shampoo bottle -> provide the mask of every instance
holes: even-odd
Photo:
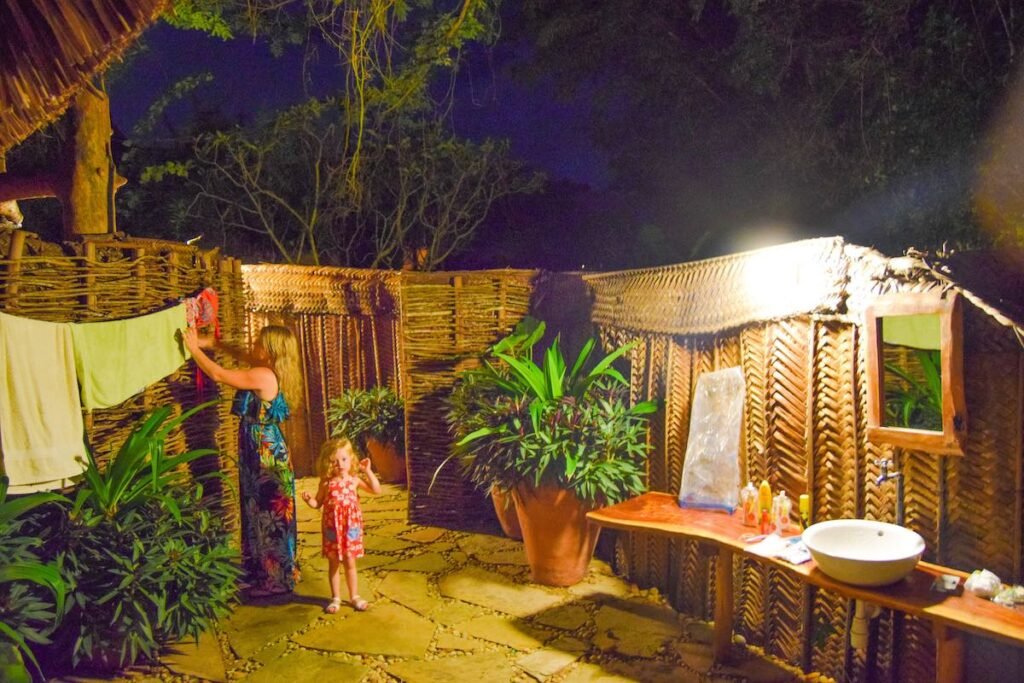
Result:
[[[747,526],[754,527],[758,526],[758,492],[751,482],[747,482],[749,483],[741,490],[740,494],[742,521],[742,525]]]
[[[758,497],[758,511],[759,517],[760,533],[767,534],[771,532],[771,518],[772,498],[771,487],[767,480],[762,480],[759,488]]]

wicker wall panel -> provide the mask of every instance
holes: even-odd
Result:
[[[449,454],[451,441],[445,420],[445,401],[459,371],[472,365],[480,354],[509,331],[529,310],[533,271],[509,271],[464,273],[405,273],[401,282],[402,332],[402,380],[406,409],[407,468],[409,476],[410,520],[416,523],[464,528],[493,520],[493,512],[483,495],[463,481],[456,466],[450,465],[441,471],[432,490],[427,492],[435,470]]]
[[[142,239],[96,240],[58,245],[42,241],[28,233],[16,231],[0,234],[0,252],[7,256],[0,260],[0,289],[3,311],[12,315],[56,322],[100,321],[135,317],[158,311],[209,285],[219,293],[222,333],[227,340],[244,341],[243,289],[237,260],[180,244]],[[191,363],[115,407],[86,413],[86,438],[101,464],[120,446],[139,418],[158,406],[171,406],[175,415],[215,396],[212,389],[199,392]],[[237,421],[230,415],[228,403],[223,402],[194,416],[186,425],[169,435],[167,445],[169,452],[200,448],[216,448],[219,454],[203,458],[191,465],[195,475],[215,470],[225,472],[229,485],[236,481],[237,443]],[[238,519],[233,487],[210,481],[203,489],[232,525]]]
[[[260,265],[243,267],[247,295],[246,302],[250,340],[266,324],[285,325],[295,331],[300,344],[305,383],[304,404],[285,425],[285,433],[293,454],[293,463],[298,476],[309,476],[315,473],[315,461],[319,446],[330,435],[325,412],[331,400],[347,390],[386,385],[402,395],[400,364],[399,273],[358,269],[297,266]]]

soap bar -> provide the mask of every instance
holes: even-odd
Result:
[[[960,584],[960,577],[953,575],[944,574],[936,577],[932,584],[931,589],[936,592],[947,594],[958,594],[962,592]]]

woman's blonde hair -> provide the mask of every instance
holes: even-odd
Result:
[[[266,353],[279,383],[279,391],[284,393],[286,400],[293,409],[299,408],[304,402],[304,391],[300,352],[296,335],[288,328],[283,326],[269,325],[261,329],[258,336],[258,342]]]
[[[357,475],[359,470],[359,453],[354,443],[350,440],[346,438],[335,438],[327,441],[321,446],[317,464],[318,474],[322,479],[330,478],[333,474],[334,461],[333,456],[336,451],[348,445],[351,449],[353,455],[351,469],[348,474]]]

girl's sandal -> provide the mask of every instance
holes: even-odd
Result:
[[[333,598],[324,609],[324,612],[328,614],[333,614],[337,613],[340,608],[341,604],[341,598]]]
[[[350,603],[353,609],[359,612],[366,611],[369,605],[368,602],[357,595],[351,598]]]

